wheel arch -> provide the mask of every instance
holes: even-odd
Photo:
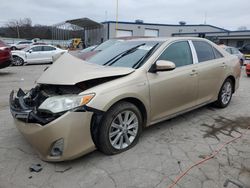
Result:
[[[137,98],[133,97],[128,97],[121,99],[113,104],[112,106],[118,103],[123,101],[132,103],[133,104],[137,107],[138,107],[138,108],[141,113],[143,121],[143,127],[146,127],[147,123],[148,116],[146,107],[145,106],[143,102]]]
[[[146,107],[142,101],[137,98],[133,97],[127,97],[120,99],[113,103],[108,109],[110,109],[110,108],[118,103],[123,102],[129,102],[133,104],[138,108],[141,113],[143,122],[143,128],[145,128],[147,124],[148,118],[147,110]],[[100,114],[96,113],[93,113],[91,120],[90,129],[92,139],[95,145],[98,147],[99,143],[99,141],[97,137],[99,133],[99,129],[100,125],[105,114],[105,112],[104,112]]]
[[[230,79],[232,81],[233,87],[233,94],[235,91],[235,84],[236,80],[234,76],[233,75],[229,75],[225,80]]]
[[[23,56],[16,54],[12,54],[13,59],[14,57],[18,57],[22,59],[23,59],[24,63],[25,62],[25,58]]]

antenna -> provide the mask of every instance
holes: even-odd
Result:
[[[207,12],[205,11],[204,24],[208,23],[207,22]]]

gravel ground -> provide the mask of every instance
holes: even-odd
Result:
[[[75,188],[104,188],[122,187],[139,188],[167,188],[177,176],[195,162],[202,159],[213,151],[224,142],[229,140],[236,136],[241,132],[247,134],[242,138],[237,140],[226,147],[214,158],[199,166],[192,169],[175,187],[178,188],[221,188],[227,180],[231,180],[226,187],[237,188],[237,184],[241,185],[245,188],[250,187],[250,131],[245,130],[250,124],[250,80],[243,71],[239,89],[233,97],[230,105],[225,109],[217,109],[210,106],[206,106],[180,116],[168,121],[163,122],[148,128],[144,131],[139,142],[135,147],[128,151],[114,156],[107,156],[97,151],[91,153],[78,159],[72,161],[57,163],[49,163],[41,161],[36,153],[25,140],[15,127],[9,110],[8,101],[8,97],[11,90],[20,88],[29,89],[34,85],[36,80],[48,65],[31,65],[20,67],[11,67],[0,70],[0,188],[12,188],[16,187],[27,188],[43,187],[54,188],[66,188],[70,187]],[[30,172],[29,167],[33,164],[40,163],[44,169],[40,172]]]

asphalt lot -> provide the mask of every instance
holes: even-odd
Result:
[[[221,188],[227,179],[245,186],[244,188],[250,187],[250,131],[245,130],[250,124],[250,80],[243,71],[239,89],[233,97],[230,105],[225,109],[217,109],[210,106],[206,106],[168,121],[163,122],[149,128],[144,131],[138,144],[130,150],[121,154],[112,156],[107,156],[97,151],[91,153],[78,159],[72,161],[57,163],[49,163],[41,161],[38,156],[25,140],[15,127],[9,111],[8,101],[8,97],[11,90],[20,88],[29,89],[34,85],[34,82],[48,65],[32,65],[20,67],[11,67],[0,70],[0,188],[11,188],[15,187],[28,188],[42,187],[55,188],[66,188],[70,187],[75,188],[111,188],[115,187],[144,188],[167,188],[177,176],[195,162],[202,159],[213,151],[224,142],[229,140],[236,136],[241,132],[245,133],[244,137],[239,139],[222,149],[220,153],[214,158],[199,166],[192,169],[175,187],[180,188]],[[28,167],[39,162],[44,169],[40,172],[30,172]],[[227,187],[237,188],[237,186],[230,182]]]

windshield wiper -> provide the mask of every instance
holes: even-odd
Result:
[[[143,56],[131,67],[134,68],[139,68],[146,58],[149,57],[154,50],[157,46],[159,43],[156,44]]]
[[[121,53],[116,56],[105,63],[102,65],[107,65],[109,66],[113,64],[120,59],[125,56],[129,54],[134,52],[135,51],[140,47],[145,45],[145,43],[138,45]]]

